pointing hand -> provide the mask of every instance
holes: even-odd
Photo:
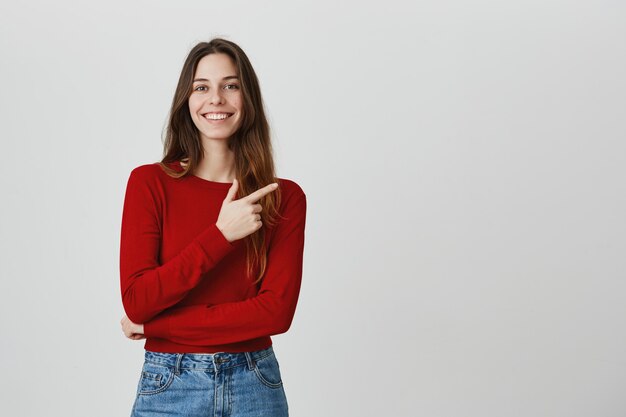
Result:
[[[235,179],[229,190],[227,195],[222,204],[216,225],[229,242],[243,238],[253,233],[262,227],[261,217],[262,205],[256,203],[259,199],[278,188],[278,183],[272,183],[238,200],[233,200],[238,190],[238,181]]]

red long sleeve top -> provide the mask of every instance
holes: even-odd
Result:
[[[285,333],[291,326],[300,290],[302,274],[306,209],[306,195],[296,182],[280,178],[278,182],[282,195],[278,223],[273,227],[266,226],[267,265],[263,279],[259,285],[246,276],[246,248],[243,238],[229,243],[216,225],[222,203],[232,183],[213,182],[191,175],[178,179],[171,177],[156,163],[139,166],[132,170],[128,179],[122,214],[120,250],[120,278],[122,302],[127,316],[132,322],[144,325],[145,349],[158,352],[189,353],[239,352],[263,349],[272,345],[271,335]],[[178,162],[167,164],[177,170],[183,170]]]

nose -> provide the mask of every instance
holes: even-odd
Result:
[[[210,89],[208,99],[210,104],[215,104],[222,103],[222,99],[223,99],[221,92],[221,90],[213,88],[214,89]]]

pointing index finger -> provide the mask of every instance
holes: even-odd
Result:
[[[278,184],[277,183],[273,183],[259,189],[245,197],[244,198],[249,202],[255,202],[257,201],[264,196],[277,189],[278,188]]]

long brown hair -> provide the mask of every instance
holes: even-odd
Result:
[[[237,198],[241,198],[273,182],[279,182],[275,172],[269,126],[265,113],[258,79],[248,58],[242,49],[234,42],[221,38],[214,38],[209,42],[201,42],[192,48],[183,65],[171,107],[165,133],[163,158],[159,163],[166,173],[175,178],[191,175],[201,160],[203,153],[199,132],[192,120],[188,106],[188,100],[192,92],[193,80],[198,63],[204,56],[215,53],[226,53],[234,62],[241,85],[243,101],[243,116],[240,128],[228,141],[228,148],[234,152],[236,177],[238,181]],[[247,275],[249,279],[257,270],[257,277],[253,284],[260,282],[265,272],[267,263],[266,228],[275,225],[281,198],[280,187],[262,198],[257,202],[262,205],[261,218],[263,225],[259,230],[245,237],[247,253]],[[183,171],[172,170],[167,164],[179,161],[186,161]]]

